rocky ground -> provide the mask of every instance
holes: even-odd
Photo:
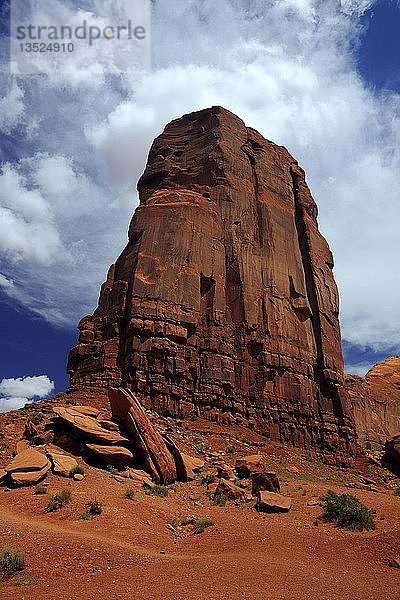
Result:
[[[182,451],[206,462],[193,481],[170,485],[166,497],[152,494],[136,481],[121,476],[100,463],[88,460],[86,454],[55,446],[50,425],[54,416],[51,401],[25,410],[0,415],[0,469],[10,463],[18,441],[22,439],[27,421],[36,420],[38,450],[54,449],[74,456],[86,473],[80,482],[49,472],[42,483],[47,493],[36,495],[35,486],[11,488],[0,486],[0,547],[6,545],[23,550],[27,556],[24,573],[2,582],[1,594],[3,599],[68,600],[74,598],[103,600],[124,599],[208,600],[265,599],[349,599],[394,600],[399,598],[400,571],[388,563],[400,557],[400,497],[394,493],[400,481],[376,464],[360,457],[354,469],[339,470],[311,460],[303,453],[269,441],[246,429],[220,426],[203,420],[181,421],[158,418],[156,425],[171,437]],[[213,482],[207,487],[201,483],[205,475],[217,475],[217,466],[222,462],[233,468],[238,458],[261,453],[268,471],[277,473],[283,496],[292,498],[292,507],[288,513],[268,514],[256,512],[250,487],[244,487],[245,500],[230,500],[223,506],[214,505],[212,494]],[[376,510],[376,530],[362,533],[339,529],[317,520],[322,513],[318,498],[328,490],[355,494],[365,505]],[[56,512],[45,512],[51,495],[63,489],[71,491],[71,502]],[[100,502],[102,513],[86,521],[81,518],[88,501]],[[193,533],[193,519],[207,517],[214,523],[200,533]],[[134,488],[133,498],[125,497],[127,488]],[[65,405],[64,399],[57,399],[57,405]]]

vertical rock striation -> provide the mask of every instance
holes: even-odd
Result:
[[[332,271],[334,260],[327,244],[317,227],[317,208],[305,181],[304,172],[286,149],[271,143],[224,108],[212,107],[170,122],[151,147],[145,171],[138,183],[140,203],[130,223],[128,244],[114,265],[101,289],[98,309],[79,323],[80,341],[69,353],[70,391],[121,385],[137,393],[145,405],[167,415],[199,414],[221,422],[244,424],[276,440],[309,449],[329,461],[346,462],[354,449],[354,435],[343,385],[343,366],[338,315],[338,294]]]

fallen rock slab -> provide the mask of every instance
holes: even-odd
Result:
[[[73,409],[77,412],[81,413],[81,414],[95,418],[97,418],[101,411],[96,408],[90,406],[82,405],[77,405],[79,406],[74,406]]]
[[[262,455],[252,455],[237,459],[235,464],[235,468],[240,478],[249,478],[252,473],[261,472],[264,470],[264,460]]]
[[[71,472],[73,468],[78,466],[77,461],[72,457],[60,453],[52,452],[47,452],[47,455],[50,460],[53,473],[66,477],[72,477]]]
[[[291,498],[276,493],[265,491],[260,491],[257,495],[257,505],[256,507],[259,512],[266,512],[270,513],[279,512],[287,512],[290,510],[292,503]]]
[[[90,450],[105,462],[113,466],[118,467],[124,467],[130,464],[133,459],[133,453],[125,447],[119,446],[110,446],[91,444],[86,444],[86,447]]]
[[[262,472],[260,473],[252,473],[252,495],[255,496],[260,491],[268,491],[276,493],[280,493],[280,486],[278,478],[275,472]]]
[[[18,471],[11,473],[11,479],[14,485],[20,486],[29,485],[33,485],[39,483],[46,475],[50,468],[50,463],[48,460],[47,463],[41,470],[29,471],[24,472],[22,471]]]
[[[112,412],[113,418],[121,420],[125,412],[125,423],[135,442],[141,455],[143,462],[154,480],[166,484],[170,484],[177,480],[177,469],[175,463],[174,457],[168,449],[161,435],[151,422],[142,406],[133,393],[128,390],[121,388],[115,389],[111,388],[109,391],[109,399]]]
[[[244,490],[236,485],[230,481],[225,479],[221,479],[217,486],[215,490],[214,496],[222,495],[226,495],[229,499],[234,500],[244,499],[245,494]]]
[[[128,469],[129,477],[135,483],[141,486],[143,485],[147,487],[151,487],[154,485],[152,481],[149,477],[148,473],[142,470],[129,468],[131,469]]]
[[[80,435],[84,437],[88,437],[97,442],[108,444],[121,444],[129,442],[129,440],[116,431],[110,431],[102,427],[94,418],[83,414],[73,408],[53,407],[54,413],[64,422]]]
[[[44,454],[38,451],[31,448],[28,448],[17,454],[10,464],[5,467],[5,469],[8,473],[40,471],[41,470],[48,466],[50,467],[50,463]]]

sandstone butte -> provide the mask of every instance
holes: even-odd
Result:
[[[378,363],[370,369],[364,378],[353,375],[346,375],[346,387],[348,391],[359,441],[362,446],[374,450],[382,450],[386,440],[400,431],[400,356],[390,356],[385,361]]]
[[[172,121],[152,144],[145,171],[138,183],[140,203],[130,223],[128,244],[110,268],[94,313],[79,322],[79,343],[72,348],[67,366],[70,377],[69,394],[102,394],[110,387],[121,386],[133,390],[144,406],[162,414],[180,417],[198,414],[221,423],[244,425],[275,440],[305,449],[328,462],[349,464],[357,446],[344,378],[338,310],[338,294],[333,275],[333,256],[317,225],[317,208],[305,180],[305,173],[286,149],[269,141],[235,115],[222,107],[212,107]]]

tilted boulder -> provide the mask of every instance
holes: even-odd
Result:
[[[203,460],[187,455],[181,452],[173,440],[163,433],[163,439],[167,447],[174,459],[177,472],[177,479],[183,482],[195,480],[195,473],[199,471],[205,464]]]
[[[140,457],[150,474],[155,481],[167,484],[174,482],[177,478],[177,471],[174,458],[168,449],[161,435],[151,422],[142,406],[134,395],[130,392],[121,388],[109,390],[109,398],[112,414],[114,419],[124,420],[128,430],[140,454]]]
[[[15,485],[31,485],[40,482],[46,475],[50,468],[50,463],[46,456],[40,452],[31,448],[23,450],[17,454],[10,464],[5,467],[5,470]]]
[[[216,464],[217,470],[217,475],[219,479],[233,480],[235,477],[235,473],[233,469],[228,465],[226,463],[222,463],[217,465]]]
[[[43,469],[39,470],[22,472],[22,471],[11,473],[11,479],[14,485],[21,486],[35,485],[41,481],[45,478],[50,468],[50,462]]]
[[[50,463],[44,454],[32,448],[28,448],[17,454],[10,464],[5,467],[5,470],[9,473],[33,471],[39,471],[46,467],[50,467]]]
[[[80,338],[69,354],[70,393],[82,394],[86,390],[123,386],[137,394],[146,407],[164,414],[182,417],[195,413],[218,422],[245,425],[277,441],[306,449],[332,463],[349,463],[355,448],[355,437],[343,377],[343,362],[339,321],[339,298],[333,275],[333,258],[325,239],[318,230],[316,205],[307,186],[304,171],[286,149],[271,142],[226,109],[214,106],[173,120],[152,144],[145,171],[138,183],[140,202],[129,227],[129,242],[107,275],[94,314],[84,317],[79,324]]]

